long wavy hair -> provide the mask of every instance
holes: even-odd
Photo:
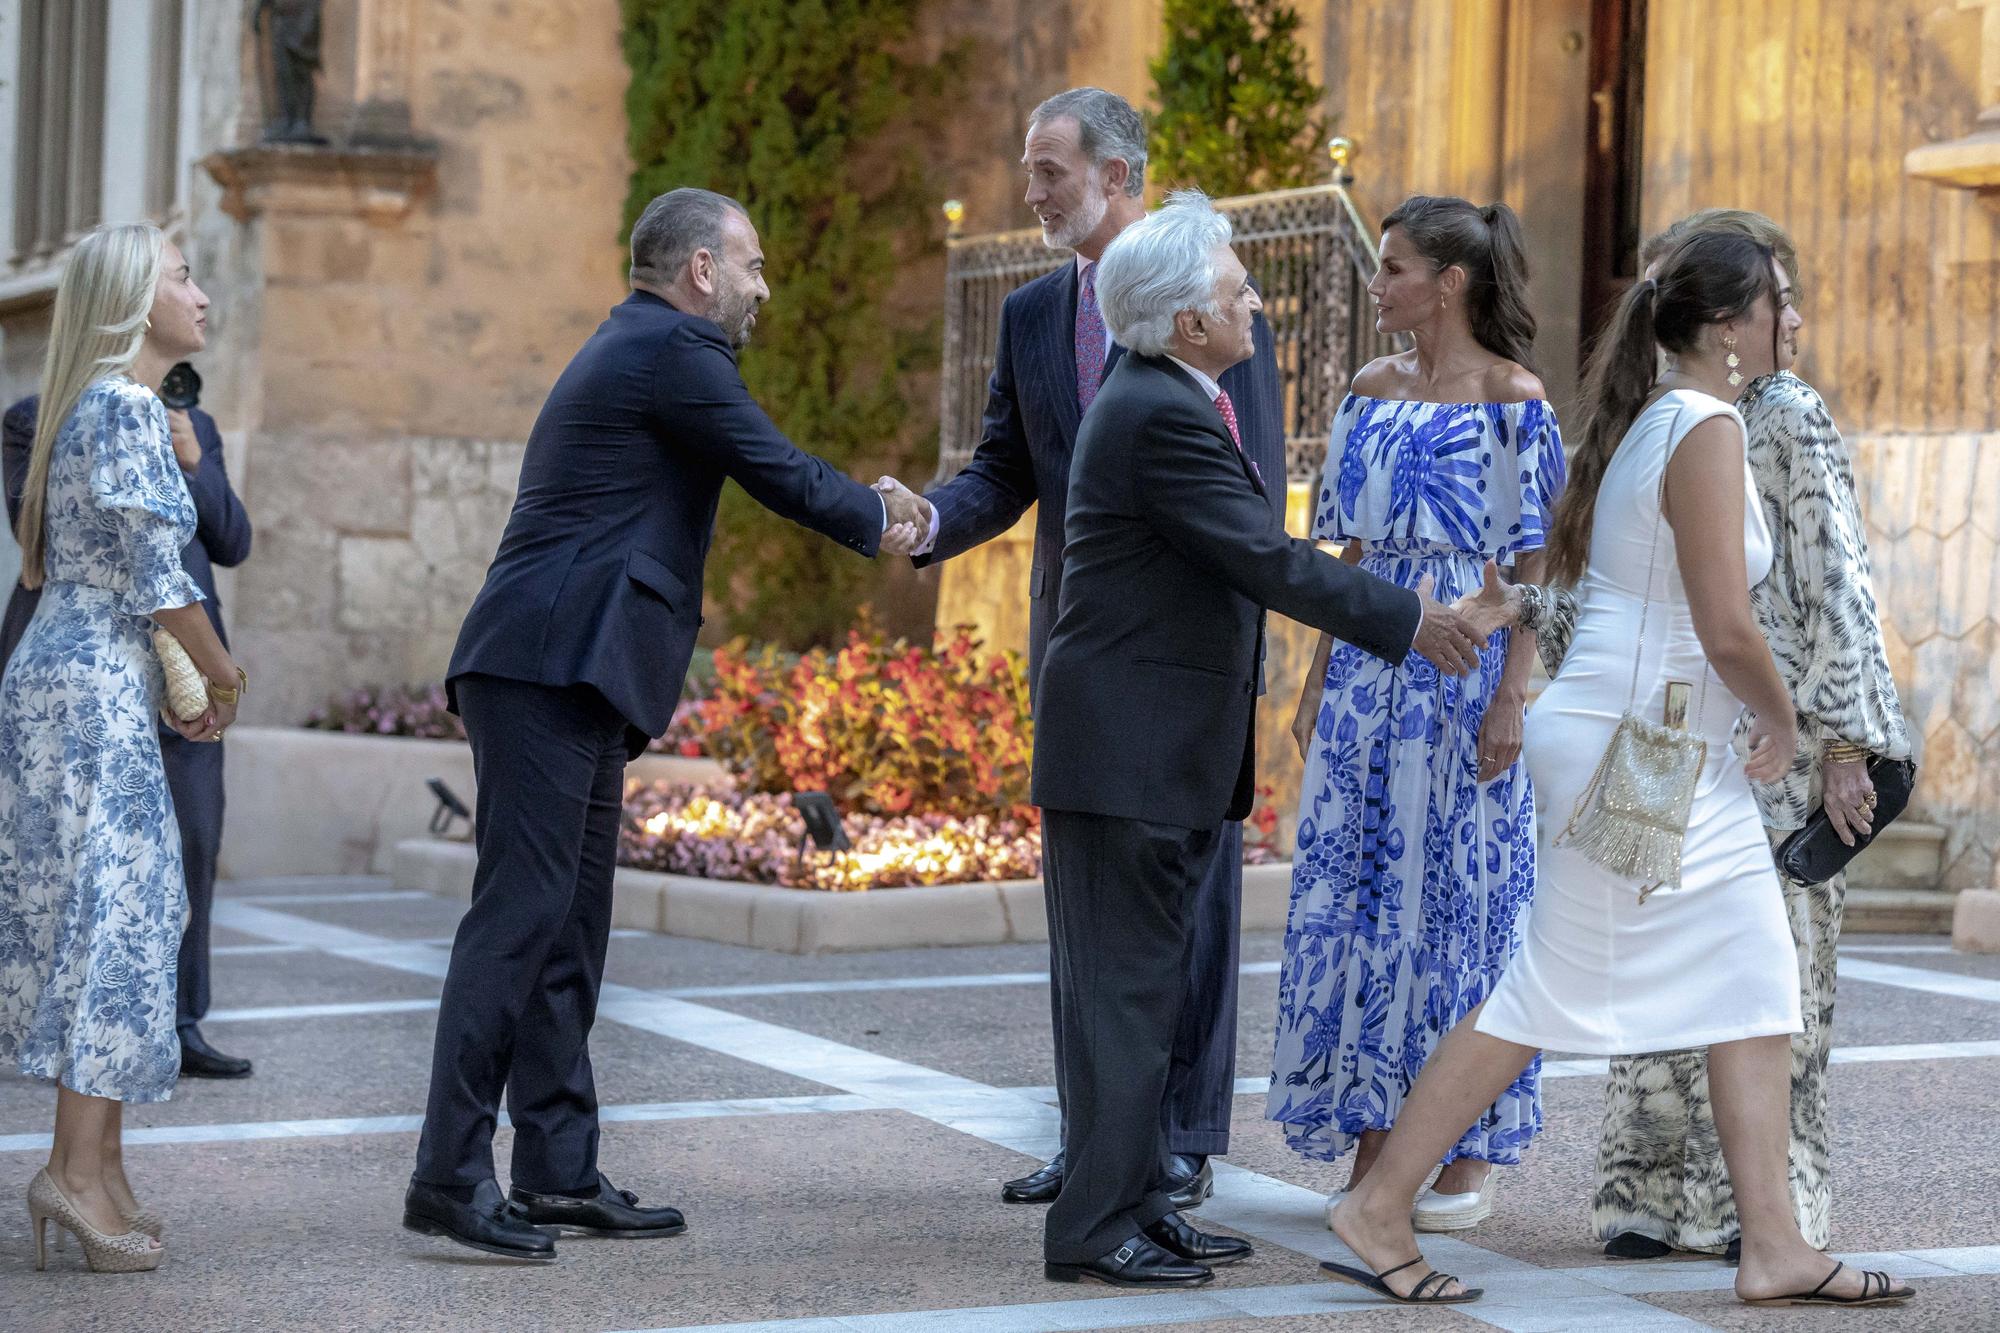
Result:
[[[51,330],[42,373],[36,425],[16,533],[21,551],[21,584],[38,589],[44,581],[46,491],[55,442],[88,385],[129,370],[141,352],[164,260],[164,234],[150,223],[116,223],[97,226],[74,245],[55,295]]]
[[[1587,564],[1597,496],[1608,464],[1656,382],[1656,346],[1677,354],[1693,350],[1704,328],[1743,316],[1761,299],[1777,295],[1772,248],[1737,230],[1691,232],[1667,255],[1656,278],[1639,281],[1626,291],[1610,324],[1591,354],[1581,395],[1586,417],[1570,462],[1568,482],[1558,502],[1548,544],[1549,577],[1557,583],[1575,583]]]
[[[1462,198],[1417,195],[1409,197],[1383,220],[1382,232],[1398,226],[1420,254],[1439,270],[1457,264],[1467,275],[1466,299],[1472,331],[1477,341],[1489,351],[1534,371],[1533,348],[1538,324],[1527,303],[1528,266],[1517,216],[1501,202],[1479,207]]]

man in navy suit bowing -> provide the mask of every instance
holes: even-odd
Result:
[[[735,362],[768,295],[757,234],[740,203],[705,190],[677,189],[654,199],[632,228],[631,292],[580,350],[554,385],[528,440],[514,509],[485,582],[463,625],[446,683],[472,745],[477,781],[477,867],[471,904],[457,931],[440,1007],[429,1098],[403,1225],[516,1259],[553,1259],[554,1244],[541,1228],[629,1236],[667,1236],[686,1229],[678,1209],[643,1205],[597,1169],[598,1113],[587,1047],[606,954],[625,765],[670,724],[699,628],[703,568],[724,480],[734,480],[763,505],[868,557],[888,534],[905,546],[929,526],[929,505],[904,491],[881,495],[789,443],[749,395]],[[509,1196],[495,1182],[490,1141],[503,1085],[515,1134]]]
[[[1144,214],[1145,125],[1137,110],[1116,94],[1088,86],[1060,93],[1041,104],[1030,118],[1023,161],[1029,175],[1026,202],[1040,217],[1046,246],[1075,251],[1076,260],[1013,291],[1004,304],[981,441],[970,464],[928,496],[936,510],[934,536],[914,550],[919,565],[955,556],[1006,531],[1039,501],[1035,553],[1030,582],[1029,686],[1036,687],[1064,575],[1065,502],[1071,454],[1082,418],[1124,351],[1109,335],[1095,294],[1096,262],[1112,239]],[[1208,1156],[1227,1153],[1235,1075],[1236,1012],[1242,849],[1240,821],[1227,821],[1219,831],[1219,850],[1196,904],[1189,1002],[1177,1033],[1165,1115],[1180,1207],[1198,1206],[1212,1188]],[[1282,390],[1269,327],[1259,314],[1253,321],[1255,352],[1221,380],[1236,403],[1246,452],[1271,482],[1265,499],[1282,526],[1286,500]],[[1063,1160],[1060,1155],[1039,1170],[1002,1186],[1008,1203],[1049,1203],[1061,1189]],[[1060,1101],[1063,996],[1059,981],[1051,981]]]
[[[1230,246],[1231,223],[1191,190],[1127,229],[1104,252],[1100,288],[1107,322],[1130,350],[1108,377],[1078,436],[1066,498],[1068,575],[1044,660],[1036,706],[1033,800],[1044,809],[1043,847],[1054,969],[1063,990],[1064,1182],[1045,1222],[1046,1277],[1145,1287],[1192,1286],[1212,1280],[1212,1265],[1248,1257],[1248,1242],[1195,1230],[1173,1201],[1174,1172],[1161,1122],[1177,1024],[1194,1000],[1187,972],[1197,898],[1221,844],[1221,825],[1250,811],[1255,757],[1254,696],[1267,606],[1394,663],[1413,650],[1455,675],[1470,670],[1498,615],[1478,625],[1429,598],[1354,569],[1287,533],[1266,501],[1267,477],[1248,453],[1224,372],[1251,355],[1258,297]]]

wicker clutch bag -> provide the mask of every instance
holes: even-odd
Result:
[[[184,723],[201,717],[211,707],[208,682],[178,639],[165,628],[155,628],[152,638],[153,645],[164,672],[169,710]]]

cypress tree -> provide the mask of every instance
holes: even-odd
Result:
[[[1278,0],[1165,0],[1166,45],[1150,66],[1158,110],[1152,121],[1150,152],[1159,179],[1167,185],[1197,185],[1216,197],[1317,183],[1324,178],[1322,150],[1328,127],[1318,111],[1324,92],[1308,78],[1305,50],[1296,36],[1302,23],[1296,10]]]
[[[921,0],[621,0],[624,52],[633,75],[626,99],[632,178],[625,209],[625,235],[647,202],[668,189],[692,184],[741,200],[760,234],[773,294],[741,363],[751,393],[792,440],[845,470],[861,458],[892,455],[909,415],[896,381],[928,345],[924,333],[901,334],[890,326],[882,305],[913,238],[925,235],[925,193],[913,125],[932,86],[928,70],[895,54],[910,35]],[[833,641],[852,623],[858,600],[875,575],[871,566],[823,537],[771,515],[733,484],[726,487],[707,576],[709,591],[727,611],[731,631],[793,647]]]

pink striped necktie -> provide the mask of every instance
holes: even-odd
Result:
[[[1076,312],[1074,338],[1078,405],[1080,412],[1087,411],[1101,386],[1108,352],[1108,335],[1098,302],[1095,287],[1095,263],[1084,267]]]
[[[1226,391],[1218,391],[1215,404],[1240,455],[1248,465],[1252,474],[1261,486],[1262,482],[1261,472],[1254,460],[1249,460],[1242,446],[1238,422],[1232,401]]]

